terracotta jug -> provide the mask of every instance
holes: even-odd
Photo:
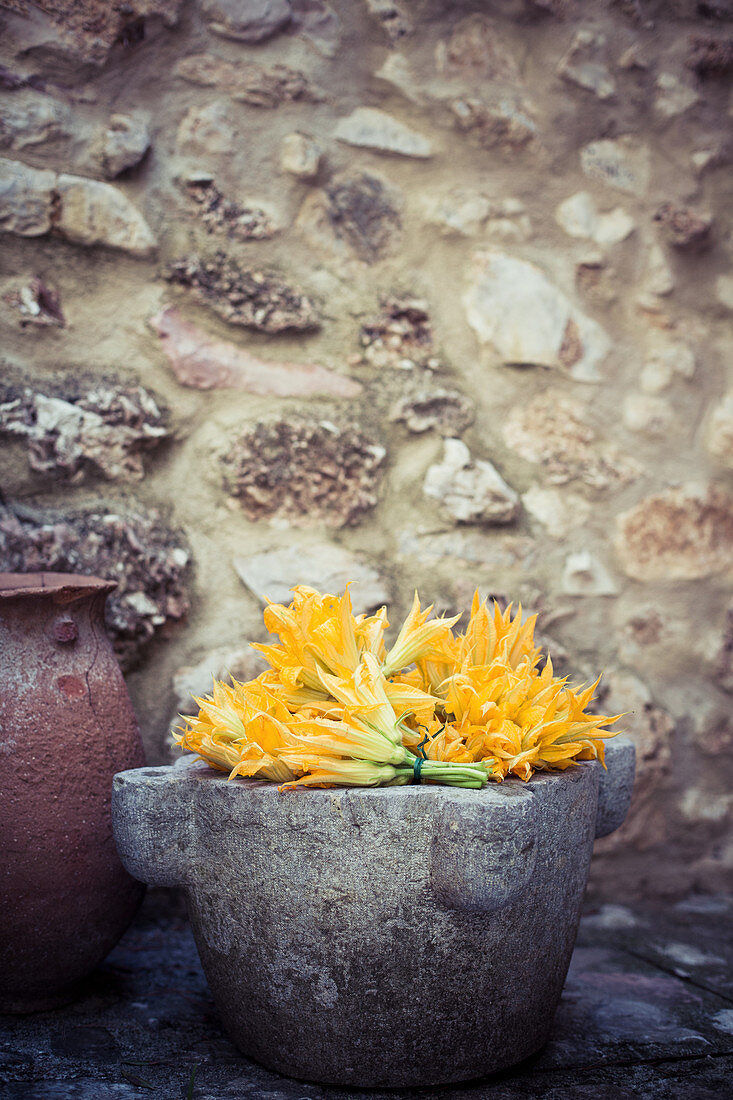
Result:
[[[144,764],[144,756],[134,712],[103,621],[105,599],[116,584],[94,577],[47,573],[0,575],[0,939],[0,1011],[23,1012],[44,1009],[73,1000],[77,985],[115,945],[136,912],[145,889],[124,871],[116,852],[110,818],[111,783],[114,773]]]

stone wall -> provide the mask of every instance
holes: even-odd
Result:
[[[92,0],[0,0],[0,322],[2,337],[0,558],[4,569],[85,569],[118,578],[109,620],[153,761],[166,757],[169,724],[214,672],[252,675],[258,666],[245,643],[262,637],[260,593],[283,599],[297,580],[335,589],[352,577],[356,603],[404,612],[415,585],[442,610],[465,607],[474,588],[539,612],[539,631],[561,670],[583,680],[604,669],[601,707],[620,712],[639,749],[639,780],[630,822],[598,848],[592,890],[604,897],[720,888],[731,876],[733,619],[729,585],[733,552],[733,391],[726,370],[731,352],[731,96],[733,3],[684,0],[514,0],[450,4],[432,0],[137,0],[125,5]]]

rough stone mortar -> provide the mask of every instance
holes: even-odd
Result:
[[[275,784],[228,780],[188,757],[172,767],[138,769],[115,776],[113,799],[114,828],[120,855],[129,872],[151,884],[184,886],[201,960],[225,1026],[239,1048],[271,1069],[304,1079],[362,1086],[428,1085],[468,1079],[511,1065],[539,1049],[546,1040],[572,953],[594,839],[623,821],[631,793],[634,753],[630,743],[609,744],[607,772],[592,761],[558,774],[536,774],[527,785],[513,779],[479,792],[438,787],[310,790],[279,793]]]

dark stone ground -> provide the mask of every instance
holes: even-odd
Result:
[[[348,1097],[399,1100],[526,1100],[624,1100],[628,1097],[716,1100],[733,1094],[733,897],[697,895],[661,910],[608,905],[585,916],[550,1042],[542,1052],[509,1072],[461,1086],[391,1092],[324,1087],[279,1077],[240,1056],[221,1030],[180,899],[170,892],[150,891],[133,927],[87,984],[83,997],[70,1007],[25,1017],[0,1017],[0,1096],[5,1100],[190,1100],[344,1100]]]

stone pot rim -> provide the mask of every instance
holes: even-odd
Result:
[[[600,760],[581,760],[575,767],[554,771],[537,771],[526,781],[510,774],[501,782],[491,781],[482,789],[452,787],[446,784],[429,783],[390,784],[370,786],[352,786],[312,787],[306,786],[279,792],[280,781],[243,776],[230,780],[226,772],[212,767],[204,760],[193,753],[187,753],[168,764],[152,765],[134,770],[140,778],[160,779],[166,777],[183,781],[188,780],[217,783],[228,790],[241,792],[262,791],[276,792],[280,798],[301,797],[306,793],[320,797],[338,795],[381,797],[394,792],[418,794],[428,792],[457,794],[464,798],[490,796],[494,793],[506,797],[542,784],[566,781],[575,773],[597,766],[603,770]],[[115,776],[115,780],[129,773],[122,772]]]
[[[47,595],[66,600],[72,600],[86,595],[112,592],[117,586],[116,582],[95,576],[79,574],[52,572],[8,573],[0,572],[0,600]]]

